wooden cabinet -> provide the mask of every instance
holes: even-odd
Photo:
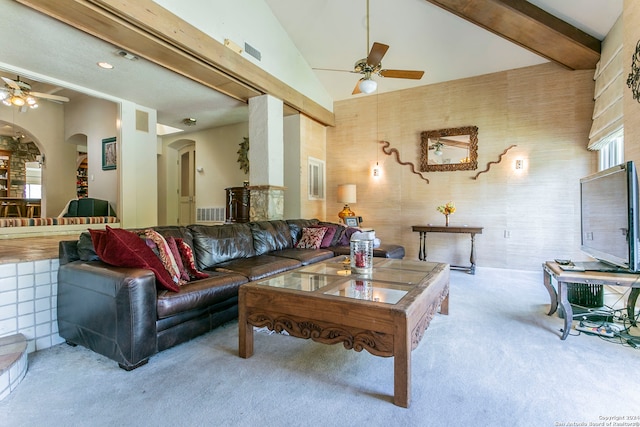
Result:
[[[226,223],[244,223],[249,222],[250,218],[249,212],[250,206],[250,189],[246,187],[234,187],[226,188]]]
[[[88,171],[87,162],[85,158],[79,166],[77,170],[77,198],[86,198],[88,195]]]
[[[3,150],[0,150],[0,197],[9,197],[10,185],[10,168],[11,152]]]

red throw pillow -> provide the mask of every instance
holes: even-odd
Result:
[[[119,228],[112,228],[107,225],[105,230],[97,230],[89,229],[95,250],[102,261],[115,266],[141,268],[148,269],[154,272],[157,282],[167,289],[176,292],[180,291],[179,287],[171,278],[159,259],[141,238],[135,233]]]
[[[319,249],[327,229],[326,227],[304,227],[302,232],[302,236],[295,246],[296,248],[311,249]]]
[[[199,271],[196,266],[194,256],[191,247],[180,238],[176,238],[175,241],[181,256],[183,263],[189,274],[189,276],[195,279],[201,279],[209,277],[209,275],[205,273]]]

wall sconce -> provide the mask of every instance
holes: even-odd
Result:
[[[373,177],[380,177],[381,173],[381,169],[377,161],[376,164],[372,169]]]
[[[337,202],[341,203],[345,203],[343,210],[338,214],[339,218],[344,222],[344,218],[347,217],[355,216],[355,213],[349,208],[349,203],[356,203],[356,184],[343,184],[338,186]]]

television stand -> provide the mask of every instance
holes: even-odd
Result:
[[[588,271],[607,272],[612,273],[633,274],[628,270],[609,264],[598,261],[588,261],[584,262],[573,262],[573,265],[580,268],[584,271]]]
[[[635,325],[634,317],[635,311],[635,305],[640,293],[640,275],[636,274],[624,273],[605,271],[565,271],[560,268],[560,265],[552,261],[548,261],[543,264],[543,284],[549,293],[551,301],[549,315],[555,313],[559,305],[564,314],[564,325],[561,338],[564,341],[568,335],[572,325],[573,317],[573,310],[568,300],[567,294],[568,286],[575,283],[581,284],[615,286],[620,286],[632,288],[627,301],[627,314],[631,322]],[[558,290],[553,287],[552,278],[557,282]]]

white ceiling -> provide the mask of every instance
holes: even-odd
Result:
[[[80,88],[90,88],[89,95],[127,99],[157,110],[159,123],[193,131],[181,124],[182,118],[197,117],[199,129],[246,120],[248,110],[245,105],[142,59],[131,62],[118,55],[118,48],[65,25],[10,0],[0,0],[3,21],[0,30],[0,75],[15,78],[17,74],[33,85],[33,90],[68,96],[72,103]],[[453,15],[423,0],[370,0],[370,43],[377,41],[391,46],[383,60],[384,68],[425,70],[425,76],[419,81],[387,78],[379,82],[378,91],[383,92],[430,84],[546,62],[546,60]],[[311,67],[351,70],[355,61],[366,56],[366,0],[265,0]],[[604,37],[622,11],[622,0],[528,0],[531,2],[599,39]],[[348,99],[360,76],[348,72],[314,71],[334,100]],[[109,72],[101,69],[94,64],[105,59],[117,67]],[[38,86],[37,81],[49,83]]]
[[[425,70],[425,76],[418,81],[377,77],[379,93],[474,76],[548,62],[547,60],[460,18],[424,0],[369,0],[369,43],[376,41],[391,46],[383,60],[383,68]],[[340,69],[351,71],[356,60],[367,57],[366,0],[265,0],[312,68]],[[602,41],[622,11],[622,0],[528,0],[528,1]],[[354,86],[361,76],[347,72],[315,71],[319,78],[334,100],[351,99]]]

